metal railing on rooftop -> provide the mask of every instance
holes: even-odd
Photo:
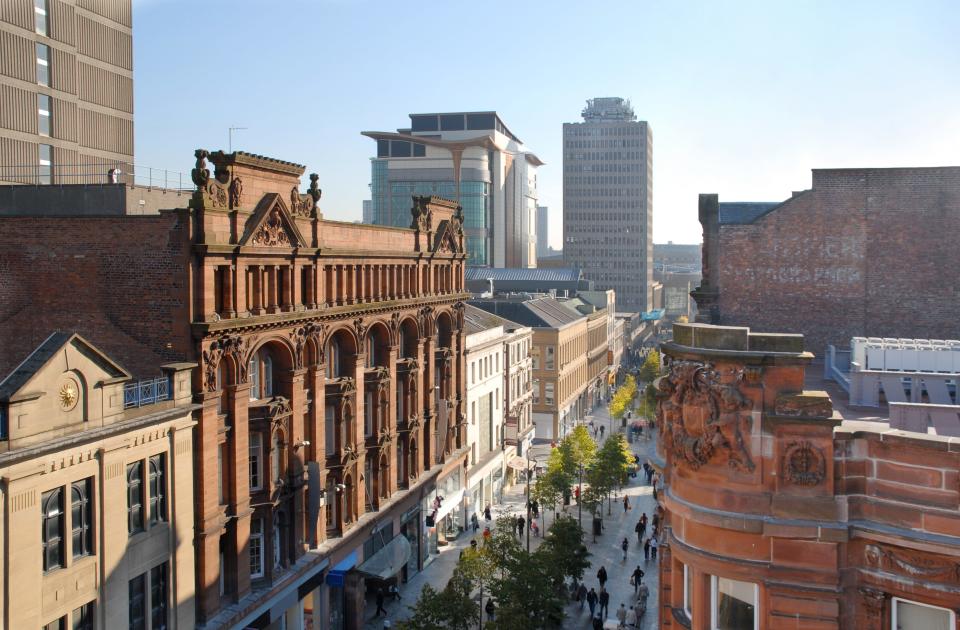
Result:
[[[144,380],[128,383],[124,385],[124,409],[140,407],[164,401],[169,400],[171,391],[170,380],[168,377],[160,377],[156,378]]]
[[[57,164],[50,166],[33,164],[29,165],[0,165],[0,184],[5,183],[32,185],[109,184],[114,183],[192,192],[196,187],[189,173],[122,162],[97,162],[95,163]]]

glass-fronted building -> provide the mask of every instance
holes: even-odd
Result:
[[[411,220],[412,195],[434,195],[458,200],[463,209],[468,265],[502,267],[506,266],[531,267],[536,266],[536,168],[543,163],[524,147],[502,122],[495,112],[465,112],[467,113],[411,114],[411,127],[394,132],[363,132],[377,142],[377,156],[371,159],[372,222],[397,227],[409,227]]]

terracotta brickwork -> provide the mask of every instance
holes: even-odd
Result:
[[[812,189],[798,193],[757,218],[727,216],[716,195],[700,195],[700,217],[705,231],[704,282],[696,293],[700,321],[804,334],[809,348],[821,356],[827,343],[846,346],[852,336],[931,338],[955,338],[953,315],[960,306],[960,280],[945,271],[960,264],[960,253],[947,235],[960,231],[960,167],[935,168],[847,169],[813,170]]]
[[[131,371],[150,371],[159,358],[198,362],[193,388],[199,409],[195,434],[197,618],[208,627],[236,625],[268,597],[281,595],[273,584],[290,584],[290,572],[316,571],[324,561],[335,564],[369,536],[372,510],[381,525],[422,499],[423,482],[465,461],[464,400],[464,246],[462,210],[456,203],[435,197],[413,198],[410,229],[350,224],[323,220],[317,175],[304,195],[297,189],[303,166],[252,154],[196,151],[193,178],[197,188],[189,207],[150,217],[40,217],[0,219],[3,277],[0,281],[1,348],[20,348],[32,329],[72,326],[106,349]],[[347,620],[362,603],[362,581],[347,579]]]
[[[834,413],[827,393],[803,390],[804,372],[812,358],[799,335],[756,334],[745,328],[676,324],[673,342],[663,345],[667,374],[657,382],[660,395],[657,412],[660,440],[655,465],[663,471],[660,628],[708,629],[717,611],[736,608],[717,603],[726,587],[751,604],[738,612],[754,616],[758,628],[891,628],[893,616],[915,605],[956,622],[954,612],[960,603],[960,528],[959,448],[948,438],[888,430],[884,424],[848,423]]]

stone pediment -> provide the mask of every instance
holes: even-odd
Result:
[[[434,237],[434,241],[432,249],[434,253],[451,254],[455,254],[462,253],[461,236],[456,233],[453,226],[450,221],[445,220],[440,223]]]
[[[240,246],[277,247],[295,248],[307,246],[306,240],[298,229],[294,220],[280,195],[276,193],[267,193],[259,202],[256,209],[249,219],[243,236],[240,241]]]

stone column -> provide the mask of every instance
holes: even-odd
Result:
[[[230,461],[223,462],[224,474],[223,482],[227,501],[233,505],[234,521],[234,537],[237,560],[233,578],[236,586],[236,597],[241,598],[250,590],[249,563],[249,538],[252,510],[250,506],[249,485],[249,473],[248,410],[251,386],[249,382],[228,386],[228,407],[232,420],[232,429],[227,440],[227,449]],[[227,470],[232,470],[232,474],[226,475]]]

